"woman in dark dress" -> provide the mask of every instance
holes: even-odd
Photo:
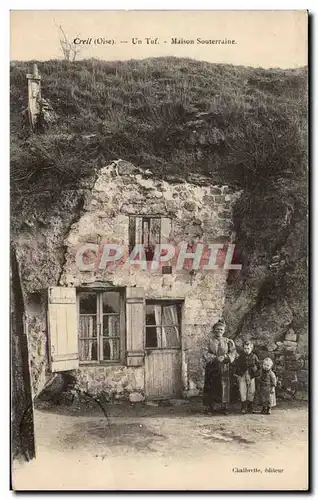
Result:
[[[228,405],[230,401],[230,367],[236,357],[236,349],[233,340],[224,337],[225,325],[224,321],[220,320],[213,326],[210,338],[208,344],[204,350],[203,358],[206,363],[204,388],[203,395],[203,402],[210,412],[214,412],[216,403],[221,403],[221,409],[224,414],[228,414]]]

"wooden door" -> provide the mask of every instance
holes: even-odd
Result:
[[[146,331],[145,354],[145,383],[146,397],[149,399],[155,399],[176,398],[181,397],[182,382],[181,335],[181,303],[169,301],[146,301]]]
[[[177,398],[181,397],[181,349],[157,349],[155,350],[147,350],[145,358],[145,371],[146,395],[148,399],[154,399]]]

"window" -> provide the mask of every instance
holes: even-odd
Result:
[[[164,242],[168,242],[171,228],[171,221],[169,218],[157,216],[131,216],[129,220],[129,251],[131,252],[135,245],[142,244],[144,247],[147,261],[152,261],[156,244],[159,244]]]
[[[124,341],[123,319],[124,309],[123,297],[119,290],[113,290],[100,292],[89,291],[79,293],[78,299],[79,305],[79,360],[82,362],[118,362],[122,360]]]
[[[181,310],[182,304],[181,302],[167,301],[146,301],[146,348],[170,349],[175,348],[180,348],[181,344]]]

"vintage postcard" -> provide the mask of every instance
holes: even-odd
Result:
[[[30,11],[11,11],[11,58],[10,62],[11,152],[11,334],[12,486],[13,490],[114,490],[307,491],[309,487],[308,410],[309,373],[307,280],[308,142],[308,12],[302,11]]]

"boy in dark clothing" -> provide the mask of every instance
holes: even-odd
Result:
[[[260,374],[260,363],[258,358],[254,352],[253,354],[253,343],[249,341],[245,341],[243,347],[244,352],[240,354],[236,361],[236,374],[238,377],[238,381],[241,403],[241,411],[244,415],[246,412],[253,413],[253,405],[255,394],[255,378]]]

